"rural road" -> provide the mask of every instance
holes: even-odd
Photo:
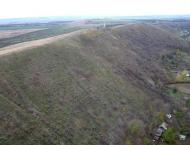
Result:
[[[24,42],[12,45],[1,48],[0,49],[0,57],[3,56],[22,51],[29,49],[30,49],[40,46],[47,44],[49,44],[56,41],[60,40],[73,35],[76,34],[80,34],[78,33],[84,32],[83,28],[82,30],[78,30],[73,32],[63,34],[55,36],[42,39],[35,40],[31,41]]]

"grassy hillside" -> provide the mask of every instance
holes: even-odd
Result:
[[[168,79],[166,70],[160,66],[160,61],[159,56],[167,49],[173,49],[174,42],[179,47],[185,50],[190,46],[188,42],[177,37],[174,37],[168,33],[152,26],[144,24],[132,25],[112,28],[101,30],[91,29],[87,32],[38,48],[0,58],[0,140],[0,144],[5,145],[66,145],[106,145],[111,144],[116,145],[127,145],[132,144],[137,145],[141,145],[151,141],[150,133],[159,124],[162,119],[160,114],[169,113],[171,100],[161,93],[159,87]]]

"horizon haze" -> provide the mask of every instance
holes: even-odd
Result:
[[[161,0],[136,0],[132,1],[128,0],[95,0],[97,1],[80,0],[76,1],[72,0],[68,1],[64,0],[47,0],[49,1],[41,0],[35,0],[31,1],[17,0],[14,1],[8,0],[1,2],[0,11],[0,19],[13,18],[37,17],[58,16],[86,16],[84,17],[93,16],[101,17],[104,16],[135,16],[170,15],[190,15],[190,10],[189,8],[190,4],[190,0],[167,0],[169,1]]]

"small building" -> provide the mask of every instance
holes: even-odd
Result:
[[[165,130],[167,130],[168,124],[164,122],[159,126],[159,127]]]
[[[159,140],[162,135],[164,131],[162,128],[158,128],[155,133],[154,136],[153,142],[154,141],[155,141]]]
[[[155,132],[153,140],[154,142],[159,140],[164,132],[165,132],[166,129],[167,131],[168,124],[164,122],[157,128],[157,130]]]
[[[179,138],[182,142],[183,141],[186,140],[186,136],[181,134],[180,133]]]
[[[166,117],[169,119],[173,118],[171,117],[173,116],[169,113],[170,114],[166,114]]]

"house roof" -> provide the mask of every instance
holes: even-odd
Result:
[[[158,127],[165,129],[166,131],[168,124],[164,122]]]
[[[186,136],[184,135],[179,135],[179,139],[181,140],[185,140],[186,138]]]

